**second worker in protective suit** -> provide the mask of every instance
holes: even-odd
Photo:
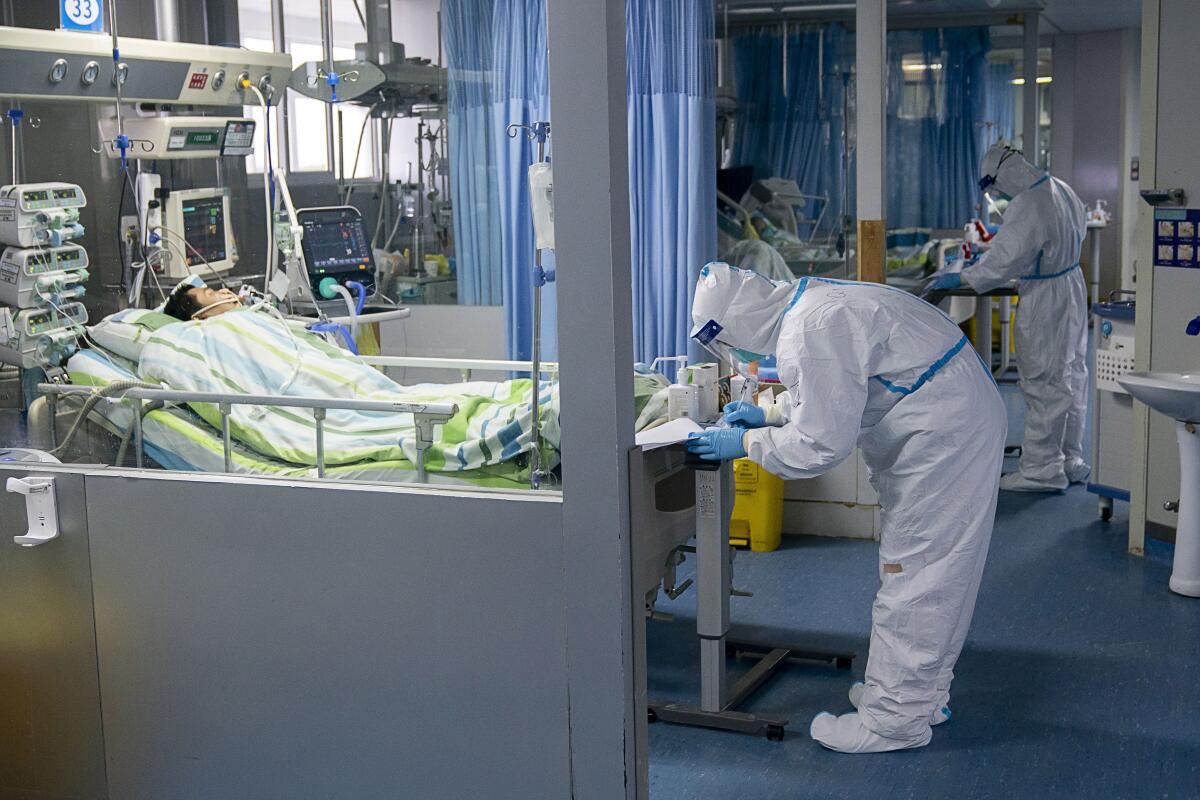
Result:
[[[782,403],[764,408],[737,402],[726,408],[726,418],[733,426],[694,434],[688,449],[707,459],[749,458],[786,480],[810,478],[829,471],[860,447],[881,505],[879,588],[872,610],[872,632],[865,681],[849,690],[856,713],[817,716],[810,734],[825,747],[843,752],[879,752],[924,746],[931,740],[931,726],[949,719],[948,700],[954,667],[968,630],[992,532],[1007,424],[1005,409],[992,377],[951,319],[916,296],[884,286],[811,277],[782,283],[718,263],[702,269],[693,303],[694,338],[721,357],[744,363],[775,353],[785,392]]]
[[[976,263],[963,269],[960,279],[981,294],[1018,278],[1020,300],[1015,323],[1016,355],[1020,383],[1027,405],[1020,471],[1002,477],[1000,489],[1041,492],[1065,490],[1070,483],[1084,482],[1091,471],[1083,452],[1088,383],[1087,352],[1087,290],[1078,259],[1086,232],[1086,209],[1070,186],[1031,165],[1015,150],[996,144],[986,153],[981,168],[981,188],[1012,199],[990,247]]]

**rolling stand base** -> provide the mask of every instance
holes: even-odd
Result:
[[[777,716],[748,713],[736,710],[789,663],[810,662],[827,663],[841,670],[850,670],[855,654],[787,647],[777,647],[739,640],[726,641],[726,652],[736,658],[756,658],[760,660],[738,680],[720,709],[709,710],[685,704],[649,701],[649,722],[661,722],[723,730],[744,734],[763,736],[772,741],[783,741],[788,720]]]

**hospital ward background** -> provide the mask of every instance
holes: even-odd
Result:
[[[1200,435],[1200,187],[1195,6],[1172,0],[0,0],[0,738],[0,800],[171,798],[1190,798],[1200,793]]]

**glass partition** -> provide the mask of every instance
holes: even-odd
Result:
[[[86,324],[54,316],[32,321],[24,367],[0,370],[0,401],[12,409],[0,419],[0,449],[28,445],[65,461],[149,469],[516,490],[553,490],[562,484],[558,454],[557,329],[552,241],[536,241],[529,168],[551,160],[544,4],[451,1],[407,4],[395,14],[391,58],[374,56],[354,0],[304,1],[237,0],[241,44],[248,50],[284,53],[293,72],[258,96],[248,88],[242,114],[216,136],[242,136],[241,154],[213,152],[192,160],[130,160],[128,172],[106,168],[105,177],[119,187],[123,229],[116,234],[126,257],[116,314],[100,308]],[[172,223],[137,217],[148,196]],[[63,335],[43,336],[53,321],[62,322]]]

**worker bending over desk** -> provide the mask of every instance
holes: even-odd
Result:
[[[719,356],[738,364],[775,354],[785,391],[782,405],[765,408],[735,402],[725,409],[728,426],[694,434],[688,449],[706,459],[723,460],[747,457],[786,480],[812,478],[832,469],[860,447],[881,506],[879,589],[873,608],[871,643],[864,683],[849,690],[856,714],[819,714],[811,724],[811,736],[827,748],[843,752],[878,752],[925,746],[931,739],[931,726],[949,719],[948,700],[953,671],[969,626],[992,531],[1006,430],[1006,412],[992,377],[956,325],[939,310],[911,294],[879,285],[810,277],[781,283],[718,263],[703,268],[695,294],[692,336]]]
[[[995,144],[983,158],[980,187],[1011,198],[1002,226],[978,261],[962,269],[960,281],[981,294],[1018,279],[1020,300],[1015,327],[1017,363],[1021,387],[1028,406],[1019,471],[1002,477],[1000,488],[1013,491],[1056,492],[1087,479],[1091,469],[1083,456],[1083,438],[1087,406],[1087,290],[1078,259],[1086,232],[1086,210],[1074,191],[1064,182],[1030,165],[1018,151]],[[960,276],[949,272],[935,279],[933,289],[954,289],[959,285]]]

